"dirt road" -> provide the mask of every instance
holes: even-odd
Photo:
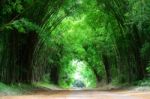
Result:
[[[54,91],[48,90],[44,89],[46,90],[38,90],[32,91],[32,92],[25,95],[17,96],[0,96],[0,99],[150,99],[150,92],[146,91],[148,92],[136,91]]]

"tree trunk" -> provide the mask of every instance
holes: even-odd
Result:
[[[108,57],[107,56],[103,54],[102,56],[103,60],[103,61],[105,68],[107,79],[107,83],[110,83],[111,81],[110,69],[110,65],[108,59]]]
[[[28,34],[22,34],[22,37],[27,36],[23,39],[25,39],[25,43],[23,43],[20,47],[20,55],[18,59],[19,59],[21,68],[22,69],[21,72],[22,76],[21,74],[21,81],[26,83],[30,83],[32,80],[32,69],[33,71],[32,65],[33,55],[35,48],[36,45],[38,41],[38,36],[35,32],[31,32]]]

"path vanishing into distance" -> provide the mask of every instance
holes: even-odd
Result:
[[[54,90],[56,91],[52,90],[42,89],[38,89],[24,95],[16,96],[0,96],[0,99],[150,99],[150,91],[125,91],[127,90],[123,91],[99,91],[93,90],[95,91],[86,90],[88,91],[78,90]]]

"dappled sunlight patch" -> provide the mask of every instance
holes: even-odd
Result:
[[[60,86],[62,86],[64,88],[82,89],[83,88],[91,88],[96,87],[96,78],[93,72],[85,61],[83,61],[76,59],[72,59],[74,60],[71,60],[69,64],[66,68],[62,69],[60,77],[60,82],[59,80]]]

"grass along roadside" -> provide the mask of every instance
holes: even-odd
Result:
[[[0,96],[15,95],[19,95],[28,94],[32,93],[32,91],[39,89],[45,88],[51,90],[60,90],[62,89],[57,86],[53,84],[45,82],[40,82],[29,84],[24,84],[20,83],[18,84],[14,84],[8,85],[1,82],[0,83]]]
[[[0,82],[0,95],[4,95],[2,96],[7,95],[21,95],[27,93],[29,92],[27,91],[30,91],[36,87],[32,85],[22,84],[18,83],[20,84],[14,84],[8,85]]]

